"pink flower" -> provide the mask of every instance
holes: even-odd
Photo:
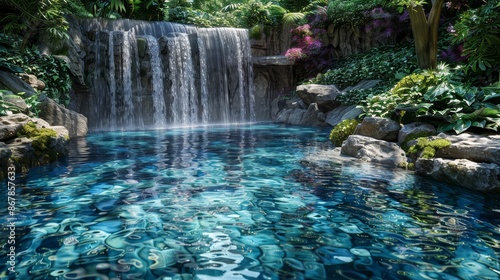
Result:
[[[302,51],[302,49],[300,48],[292,48],[286,51],[285,55],[288,59],[293,61],[305,58],[306,56]]]

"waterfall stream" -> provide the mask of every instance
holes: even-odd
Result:
[[[89,127],[93,130],[122,130],[156,128],[214,123],[248,122],[255,121],[253,89],[253,78],[250,45],[247,30],[227,28],[201,28],[165,22],[148,22],[129,20],[82,19],[78,22],[84,37],[86,55],[84,59],[86,78],[89,94],[79,102],[79,111],[88,117]]]

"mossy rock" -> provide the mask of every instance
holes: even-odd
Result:
[[[342,145],[343,141],[345,141],[349,136],[353,134],[356,128],[359,123],[360,122],[354,119],[348,119],[342,121],[337,125],[334,128],[331,132],[329,138],[332,143],[336,146],[338,147]]]
[[[31,144],[33,148],[36,159],[37,164],[42,164],[52,162],[56,160],[60,157],[60,152],[54,149],[58,137],[57,132],[52,129],[48,128],[38,128],[34,122],[27,122],[21,129],[18,134],[18,137],[25,137],[33,141]]]
[[[433,139],[425,137],[417,138],[417,143],[409,147],[407,153],[416,155],[421,158],[434,158],[435,154],[436,154],[437,150],[447,147],[451,145],[451,140],[441,138]]]

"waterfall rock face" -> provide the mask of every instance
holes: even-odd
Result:
[[[72,32],[81,34],[82,44],[85,54],[82,60],[84,72],[84,89],[77,92],[76,110],[87,116],[90,130],[111,130],[155,128],[213,123],[246,122],[255,120],[253,88],[253,76],[250,43],[247,30],[227,28],[201,28],[165,22],[149,22],[126,20],[80,19]]]

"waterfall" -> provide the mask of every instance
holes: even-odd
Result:
[[[194,73],[190,42],[186,34],[180,33],[167,37],[170,66],[169,71],[170,75],[169,78],[172,82],[171,95],[172,102],[171,107],[174,125],[181,125],[197,123],[198,104],[197,100],[197,96],[194,84]]]
[[[164,96],[164,86],[163,82],[164,76],[162,71],[162,67],[160,57],[159,45],[155,37],[148,35],[143,36],[147,41],[148,48],[151,55],[150,61],[150,65],[152,70],[152,94],[154,110],[153,117],[154,126],[165,127],[167,119],[166,116],[166,108]]]
[[[90,95],[80,101],[79,111],[88,117],[89,127],[94,130],[140,129],[213,123],[246,122],[255,121],[253,89],[253,78],[250,45],[247,30],[227,28],[197,28],[190,26],[165,22],[150,22],[125,20],[80,19],[79,23],[85,42],[85,69]]]
[[[116,121],[117,117],[116,110],[116,88],[115,67],[114,54],[114,50],[113,31],[109,32],[108,46],[109,68],[109,85],[110,105],[110,109],[111,113],[110,120],[110,127],[117,127]]]

